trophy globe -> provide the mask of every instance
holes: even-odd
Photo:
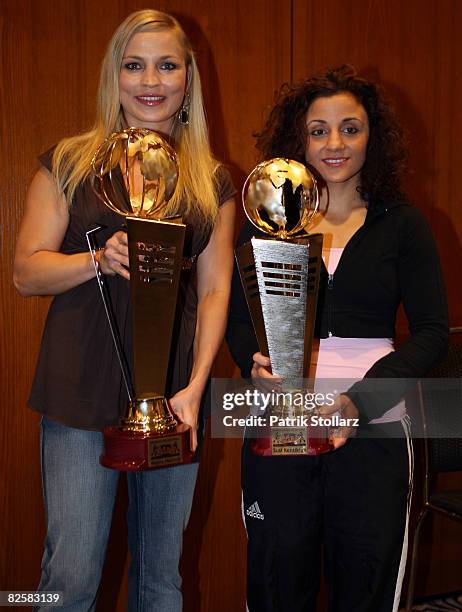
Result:
[[[316,180],[306,166],[294,160],[283,158],[275,158],[258,164],[248,177],[244,185],[242,195],[244,210],[248,218],[256,228],[274,238],[284,240],[301,235],[310,224],[318,209],[319,203],[319,198]]]
[[[168,202],[174,194],[178,179],[178,165],[176,153],[163,137],[151,130],[138,128],[129,128],[113,134],[98,148],[92,160],[93,178],[93,187],[99,198],[113,211],[123,216],[134,216],[147,219],[158,219],[163,217]],[[123,202],[117,192],[114,171],[121,167],[129,199],[130,209],[124,208]]]

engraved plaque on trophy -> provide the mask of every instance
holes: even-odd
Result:
[[[294,427],[269,425],[252,440],[251,447],[254,453],[265,456],[288,455],[316,455],[331,449],[326,428],[303,424],[309,421],[309,413],[290,399],[313,389],[304,388],[304,380],[310,360],[322,255],[323,236],[319,234],[307,234],[305,230],[317,212],[319,199],[315,178],[303,164],[284,158],[276,158],[257,165],[245,182],[243,190],[243,205],[247,217],[258,230],[267,234],[262,238],[253,238],[235,251],[243,287],[261,353],[270,357],[273,374],[282,379],[282,393],[286,398],[270,407],[274,422],[295,423]]]
[[[163,218],[167,203],[174,193],[178,177],[178,166],[175,152],[161,136],[151,130],[130,128],[114,134],[103,143],[96,152],[92,162],[94,191],[111,210],[125,217],[128,240],[133,336],[133,381],[128,365],[111,305],[105,280],[96,259],[94,234],[99,228],[87,232],[87,238],[108,320],[129,400],[127,413],[118,425],[104,429],[104,451],[100,461],[104,466],[125,471],[138,471],[191,462],[189,425],[178,423],[165,398],[166,382],[180,274],[182,264],[185,226],[179,217]],[[116,168],[122,169],[130,210],[116,189]]]

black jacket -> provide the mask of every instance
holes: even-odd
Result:
[[[347,393],[357,407],[364,420],[371,420],[380,416],[399,401],[413,379],[421,377],[446,354],[448,339],[448,318],[445,291],[437,250],[427,222],[418,210],[406,203],[394,202],[384,206],[369,206],[364,225],[355,233],[346,246],[334,275],[330,279],[324,264],[321,273],[315,330],[315,336],[325,338],[331,335],[341,337],[394,338],[397,309],[402,301],[409,324],[410,335],[399,348],[377,361],[365,375],[365,380],[357,382]],[[250,375],[253,355],[258,349],[238,272],[235,266],[227,338],[231,354],[240,368],[243,378]],[[242,244],[258,233],[248,222],[243,227],[237,243]],[[378,379],[395,379],[385,394]]]

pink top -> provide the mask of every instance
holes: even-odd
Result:
[[[310,376],[316,378],[316,388],[322,388],[322,379],[328,379],[327,386],[332,388],[332,384],[335,380],[336,394],[345,391],[356,381],[363,378],[368,369],[379,359],[394,350],[393,340],[389,338],[342,338],[333,336],[325,339],[320,339],[318,347],[314,346],[311,359]],[[373,423],[381,423],[397,421],[404,417],[406,413],[404,400],[401,400],[398,404],[386,412],[382,417],[369,421]],[[343,248],[323,249],[323,256],[329,275],[334,274],[343,252]]]

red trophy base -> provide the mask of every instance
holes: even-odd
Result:
[[[250,446],[252,452],[257,455],[262,456],[310,456],[323,454],[332,450],[333,447],[329,440],[328,436],[327,427],[312,426],[310,427],[269,427],[267,434],[252,440]]]
[[[121,471],[142,471],[190,463],[195,455],[190,449],[190,427],[180,422],[174,430],[163,434],[152,432],[134,431],[125,429],[119,426],[104,428],[104,451],[100,458],[100,463],[105,467]]]

